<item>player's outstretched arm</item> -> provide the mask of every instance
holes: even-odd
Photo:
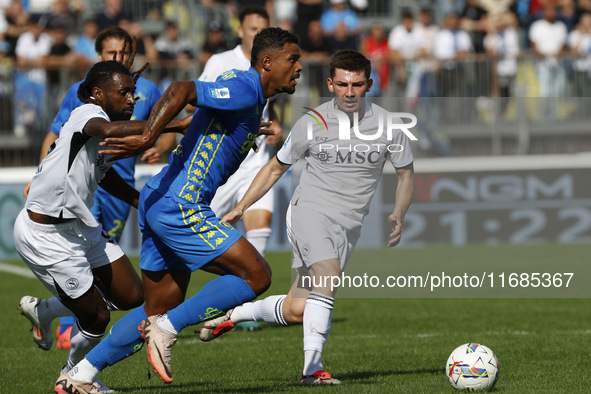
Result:
[[[148,121],[142,120],[116,121],[110,122],[103,118],[93,118],[87,122],[83,130],[87,134],[94,137],[105,138],[105,142],[101,142],[101,146],[108,146],[113,147],[120,146],[124,146],[127,142],[139,137],[143,133]],[[193,116],[191,115],[183,119],[170,121],[164,128],[163,133],[185,132]],[[111,151],[106,150],[98,152],[101,154],[115,154]]]
[[[122,179],[115,169],[111,167],[106,173],[104,177],[99,184],[105,191],[128,204],[137,208],[139,203],[139,192]]]
[[[291,165],[280,163],[276,156],[275,156],[259,171],[252,183],[241,200],[234,209],[224,216],[221,220],[234,225],[242,216],[245,210],[249,208],[254,203],[264,196],[284,173],[289,169]]]
[[[394,247],[400,242],[404,219],[407,211],[411,203],[414,192],[414,168],[412,163],[404,167],[396,168],[398,180],[398,185],[396,191],[396,204],[393,213],[388,218],[389,221],[392,227],[392,232],[389,237],[388,247]]]
[[[113,154],[114,156],[108,160],[112,161],[137,155],[149,148],[154,144],[162,132],[181,132],[181,126],[185,126],[183,130],[186,130],[190,121],[189,117],[179,121],[172,120],[184,108],[186,104],[196,104],[197,94],[196,87],[194,81],[174,81],[167,89],[155,105],[148,120],[143,128],[141,133],[129,132],[126,133],[127,137],[119,138],[111,138],[107,137],[101,145],[111,147],[112,151],[98,151],[102,154]]]

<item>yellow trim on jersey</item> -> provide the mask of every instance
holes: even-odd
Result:
[[[180,197],[188,201],[196,203],[200,197],[200,192],[203,187],[203,182],[218,151],[226,135],[226,130],[222,130],[220,123],[214,124],[215,118],[212,118],[196,149],[187,173],[187,182],[180,191],[179,197]],[[204,142],[208,136],[215,141],[220,137],[211,158],[210,158],[207,152],[201,150],[203,144],[209,150],[213,150],[213,145],[210,141]],[[196,193],[194,201],[193,196],[188,193],[184,197],[183,194],[188,185],[190,190],[188,191]],[[193,172],[192,168],[195,163],[199,167],[195,170],[200,178],[200,179],[193,176]],[[221,134],[213,133],[208,133],[213,126]],[[198,184],[201,186],[196,190],[194,183]],[[202,174],[199,169],[204,169]]]
[[[213,224],[206,220],[206,223],[213,227],[214,227],[221,233],[226,237],[228,237],[228,235],[221,230],[216,224]]]
[[[183,218],[184,223],[188,226],[197,234],[213,249],[217,248],[215,247],[217,246],[212,245],[202,234],[195,229],[196,225],[200,224],[201,223],[192,224],[188,223],[186,217],[182,204],[179,203],[179,205]],[[202,218],[203,218],[203,214],[201,212],[201,207],[199,207],[199,213]]]
[[[214,121],[213,117],[212,119],[206,130],[204,135],[201,139],[199,145],[195,151],[195,155],[194,156],[191,160],[191,164],[187,172],[187,182],[180,191],[179,196],[180,197],[182,198],[183,193],[186,187],[191,184],[190,179],[192,172],[191,170],[195,161],[195,159],[198,153],[203,142],[204,138],[211,127]]]
[[[225,138],[226,134],[224,132],[221,137],[214,152],[213,153],[208,165],[206,169],[205,168],[205,173],[203,174],[203,178],[205,178],[206,174],[207,174],[212,163],[219,149],[220,148],[224,138]],[[203,187],[203,182],[201,182],[201,186],[197,191],[197,200],[198,200],[200,193],[200,192]]]

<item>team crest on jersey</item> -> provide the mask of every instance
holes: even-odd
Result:
[[[228,99],[230,98],[230,93],[228,88],[217,88],[215,89],[210,89],[210,93],[213,98],[217,98]]]
[[[311,252],[311,248],[310,244],[306,243],[302,248],[302,254],[306,257],[308,257],[309,256]]]
[[[69,278],[65,283],[66,288],[70,290],[72,290],[76,289],[79,285],[79,281],[75,278]]]

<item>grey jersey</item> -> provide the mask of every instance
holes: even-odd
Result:
[[[335,109],[335,102],[333,100],[319,106],[298,120],[276,158],[281,162],[292,165],[303,155],[305,162],[299,184],[294,192],[291,203],[330,217],[337,223],[349,230],[355,231],[359,229],[366,214],[387,160],[396,168],[407,166],[414,161],[408,137],[400,130],[394,128],[388,140],[387,126],[389,113],[381,107],[366,100],[363,117],[358,121],[358,131],[347,122],[343,128],[344,113]],[[399,118],[390,123],[403,123]],[[382,124],[382,134],[378,133]]]
[[[25,205],[26,209],[42,214],[57,218],[71,219],[78,218],[91,227],[99,226],[90,209],[93,204],[93,196],[100,182],[111,165],[105,161],[105,157],[98,154],[100,138],[93,138],[82,131],[89,120],[93,118],[101,118],[110,121],[108,116],[101,107],[93,104],[85,104],[73,110],[68,121],[63,126],[53,148],[42,162],[33,178],[29,194]]]

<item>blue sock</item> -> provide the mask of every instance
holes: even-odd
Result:
[[[68,316],[60,317],[59,322],[59,326],[60,330],[59,334],[61,335],[67,328],[72,327],[75,322],[76,318],[76,317],[72,315],[73,316]]]
[[[112,365],[141,349],[144,341],[141,337],[141,332],[137,330],[141,322],[147,318],[144,308],[144,306],[140,306],[127,314],[116,323],[114,324],[109,333],[101,342],[88,353],[85,357],[94,367],[101,371],[108,366]]]
[[[255,294],[247,283],[242,279],[233,275],[226,275],[215,279],[205,285],[198,293],[175,308],[167,312],[168,317],[175,329],[179,332],[184,328],[212,318],[219,315],[227,310],[256,298]]]

